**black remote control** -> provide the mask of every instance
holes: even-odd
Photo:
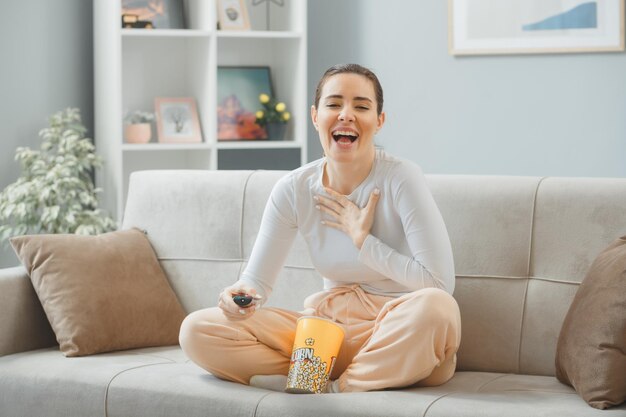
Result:
[[[252,296],[244,295],[241,294],[233,296],[233,301],[238,305],[242,307],[246,307],[247,306],[252,302],[253,298]]]

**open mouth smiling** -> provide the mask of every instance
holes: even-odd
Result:
[[[337,130],[333,132],[332,131],[332,136],[335,141],[339,143],[343,143],[345,144],[352,143],[356,140],[357,140],[359,135],[355,132],[350,130]]]

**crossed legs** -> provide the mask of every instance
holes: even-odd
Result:
[[[344,327],[347,335],[330,378],[338,378],[340,391],[365,391],[414,385],[427,386],[439,385],[452,378],[456,365],[456,352],[460,344],[461,330],[459,309],[455,299],[443,290],[429,288],[413,292],[398,298],[385,297],[368,294],[357,286],[338,288],[311,296],[305,303],[307,314],[330,318]],[[302,313],[275,308],[260,308],[251,318],[240,321],[231,321],[224,316],[219,308],[210,308],[191,313],[181,325],[180,344],[187,356],[198,365],[220,378],[247,384],[253,375],[287,375],[297,320]]]

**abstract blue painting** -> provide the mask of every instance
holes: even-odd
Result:
[[[509,54],[526,53],[565,53],[625,51],[625,14],[626,0],[448,0],[449,14],[449,53],[453,55]]]
[[[579,5],[565,12],[556,15],[548,17],[538,22],[521,26],[524,31],[542,30],[585,29],[597,28],[597,2],[593,1]]]

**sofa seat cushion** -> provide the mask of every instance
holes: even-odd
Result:
[[[132,369],[117,376],[108,388],[107,407],[107,417],[169,417],[173,416],[202,417],[255,416],[255,411],[262,398],[268,395],[268,391],[218,379],[185,358],[183,362],[161,363]]]
[[[0,358],[0,416],[6,417],[21,416],[71,417],[102,416],[198,416],[254,415],[254,410],[266,391],[219,380],[188,361],[178,346],[147,348],[99,354],[83,357],[67,358],[56,347],[4,356]]]
[[[76,358],[66,358],[56,347],[0,357],[0,416],[26,415],[49,416],[105,416],[109,417],[160,416],[242,416],[271,417],[337,415],[348,417],[399,416],[524,416],[561,415],[585,417],[615,415],[626,415],[626,404],[607,411],[596,410],[585,403],[572,388],[558,382],[554,377],[475,372],[458,372],[447,384],[437,387],[372,392],[316,395],[296,395],[264,390],[220,380],[188,361],[178,346],[138,349]]]
[[[425,415],[429,417],[472,417],[476,416],[487,417],[521,417],[554,416],[583,417],[604,416],[626,416],[626,409],[624,405],[603,411],[590,407],[571,387],[561,384],[555,377],[545,376],[466,372],[458,372],[449,384],[440,387],[426,388],[421,390],[437,392],[441,395],[439,399],[432,403]]]
[[[443,386],[374,392],[315,395],[295,395],[269,391],[219,380],[187,360],[178,346],[123,351],[76,358],[65,358],[57,347],[0,357],[0,415],[5,417],[30,415],[47,416],[155,416],[245,416],[270,417],[338,415],[345,416],[495,416],[523,416],[564,415],[576,417],[626,415],[626,405],[602,411],[591,408],[571,388],[560,383],[553,377],[476,372],[457,372],[453,379]]]
[[[109,383],[118,375],[134,368],[172,362],[172,355],[155,354],[149,349],[105,353],[86,357],[66,358],[58,347],[49,348],[19,353],[0,357],[0,416],[106,416],[104,408]],[[170,347],[160,348],[155,351],[161,353],[180,350],[176,345],[175,350]]]
[[[318,396],[301,396],[278,393],[271,393],[262,400],[257,409],[256,417],[288,417],[296,415],[293,410],[298,409],[297,416],[316,417],[327,415],[339,416],[366,417],[382,416],[391,417],[399,416],[486,417],[518,417],[557,416],[580,417],[607,416],[606,411],[602,412],[587,405],[572,388],[559,383],[554,377],[478,372],[457,372],[449,382],[439,387],[419,388],[362,393],[349,393]],[[622,406],[614,409],[619,416],[626,416],[626,407]]]

